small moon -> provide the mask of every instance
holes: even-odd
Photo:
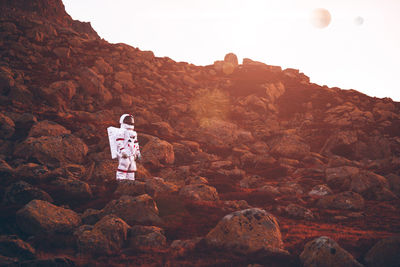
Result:
[[[364,21],[364,18],[360,16],[359,16],[355,18],[354,21],[355,25],[359,26],[363,25]]]
[[[316,8],[318,9],[314,9],[311,14],[311,23],[317,28],[321,28],[319,29],[325,28],[330,25],[331,20],[331,16],[330,12],[326,9],[322,8]]]

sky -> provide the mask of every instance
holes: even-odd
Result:
[[[400,0],[139,0],[63,0],[66,10],[74,19],[89,22],[101,37],[112,43],[125,43],[143,50],[152,50],[157,57],[169,57],[174,60],[187,62],[197,65],[209,65],[224,58],[225,54],[232,52],[238,56],[240,64],[243,57],[284,68],[295,68],[307,75],[313,83],[346,89],[354,89],[368,95],[382,98],[389,97],[396,101],[400,101]],[[330,24],[324,28],[316,27],[312,18],[313,10],[322,8],[330,12]]]

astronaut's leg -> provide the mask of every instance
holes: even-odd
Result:
[[[130,164],[128,169],[127,178],[127,179],[131,180],[135,180],[135,171],[137,170],[136,165],[136,163],[133,156],[131,156],[130,159]]]
[[[122,180],[127,179],[128,167],[129,169],[130,162],[129,158],[125,158],[119,157],[119,163],[118,168],[116,174],[116,179],[118,180]]]

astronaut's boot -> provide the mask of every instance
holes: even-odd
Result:
[[[127,179],[127,171],[122,170],[118,169],[116,173],[116,179],[119,180],[123,180]]]
[[[128,171],[127,175],[126,176],[127,179],[130,180],[134,181],[135,179],[135,172],[133,171]]]

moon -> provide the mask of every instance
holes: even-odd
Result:
[[[364,21],[364,18],[360,16],[359,16],[355,18],[354,21],[354,22],[356,26],[360,26],[363,25]]]
[[[322,29],[325,28],[330,25],[331,20],[331,16],[330,12],[326,9],[322,8],[316,8],[318,9],[314,9],[311,14],[311,22],[314,27]]]

